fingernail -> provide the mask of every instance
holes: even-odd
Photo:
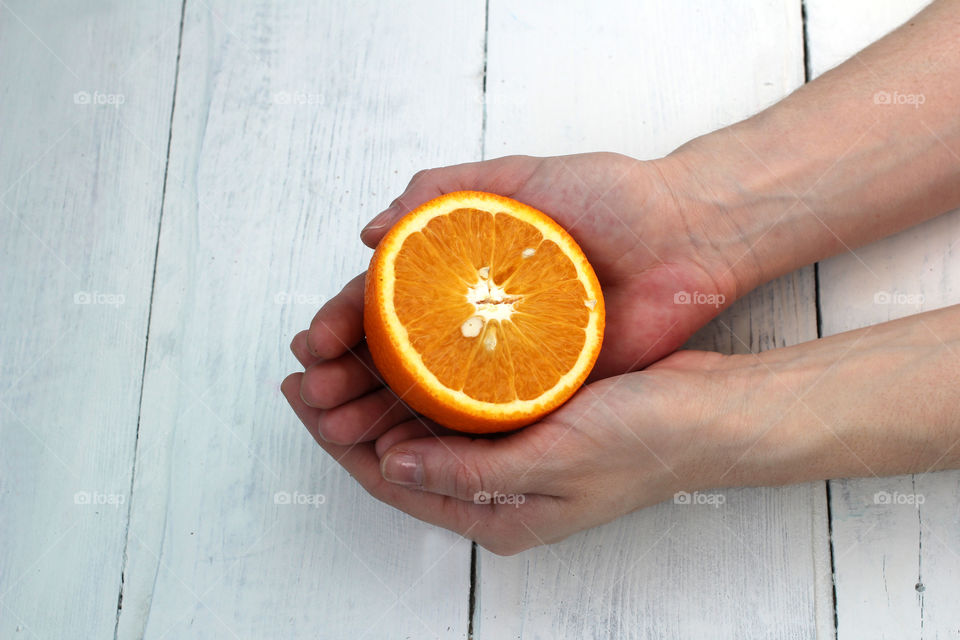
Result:
[[[392,208],[388,208],[373,218],[361,231],[361,233],[382,228],[382,227],[386,226],[389,217],[392,212]]]
[[[383,464],[383,474],[385,479],[393,483],[410,486],[422,486],[423,476],[422,464],[418,455],[411,453],[403,452],[399,452],[388,455]]]
[[[326,442],[330,442],[329,436],[325,433],[323,415],[322,413],[317,422],[317,433],[320,438]]]

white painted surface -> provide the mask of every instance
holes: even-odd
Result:
[[[124,638],[291,637],[467,637],[471,545],[375,502],[313,444],[276,391],[281,378],[296,365],[286,345],[324,300],[367,263],[357,232],[422,168],[514,152],[548,154],[603,149],[654,158],[695,135],[741,118],[785,95],[803,80],[800,3],[777,0],[733,6],[700,0],[686,3],[515,3],[490,0],[485,138],[483,134],[484,1],[276,3],[187,0],[172,133],[169,126],[181,17],[179,4],[5,2],[0,5],[0,322],[0,637],[114,637]],[[659,505],[551,546],[506,559],[479,551],[474,637],[831,637],[833,620],[824,484],[727,491],[722,509]],[[950,636],[960,625],[955,603],[960,577],[960,472],[831,483],[840,638]],[[954,213],[857,252],[861,261],[844,255],[821,265],[823,329],[832,333],[918,311],[873,304],[876,291],[924,294],[923,310],[960,302],[959,216]],[[788,275],[748,296],[692,340],[691,345],[741,352],[792,344],[816,336],[812,269]],[[913,14],[922,3],[807,0],[810,63],[818,74]],[[923,494],[923,506],[875,505],[872,496],[878,491]],[[123,305],[75,304],[73,295],[122,294]],[[74,504],[78,491],[94,500],[123,495],[122,507]],[[317,507],[276,503],[295,494],[325,496]],[[119,107],[74,104],[80,90],[95,100],[125,100]],[[142,372],[154,267],[156,272],[145,377]],[[154,255],[164,193],[159,255]]]
[[[515,2],[490,0],[487,99],[488,130],[486,156],[493,157],[514,153],[554,154],[601,150],[618,151],[648,159],[664,155],[692,137],[742,119],[780,99],[803,82],[803,39],[799,5],[783,0],[769,0],[732,7],[705,0],[681,3],[612,1],[599,5],[582,0]]]
[[[960,609],[957,605],[960,571],[960,471],[896,477],[831,481],[831,507],[839,637],[843,639],[956,638],[960,627]],[[820,264],[822,327],[824,336],[960,302],[960,212],[953,212],[881,241]],[[810,59],[814,75],[818,75],[901,24],[927,4],[923,0],[837,3],[826,0],[807,0]],[[919,304],[896,304],[921,300]]]
[[[833,617],[824,483],[785,488],[728,490],[723,508],[662,504],[572,537],[562,543],[506,559],[479,551],[476,635],[477,639],[530,638],[764,637],[776,628],[781,637],[806,638],[832,635]],[[509,3],[490,1],[486,154],[520,152],[544,155],[603,149],[645,158],[661,156],[693,136],[735,121],[779,99],[804,82],[800,4],[791,2],[734,5],[711,2],[675,3],[610,2],[601,12],[589,1],[563,3],[561,11],[551,2]],[[691,342],[698,346],[740,352],[800,342],[817,337],[813,269],[807,268],[771,283],[741,301]]]
[[[833,0],[805,0],[807,29],[808,59],[813,79],[841,63],[868,45],[892,31],[929,4],[931,0],[846,0],[840,3]]]
[[[291,337],[308,324],[320,303],[365,267],[371,253],[359,244],[359,228],[402,190],[414,169],[478,158],[482,120],[483,2],[425,2],[415,11],[400,3],[287,3],[219,1],[187,3],[147,364],[120,638],[403,638],[466,637],[471,543],[377,503],[312,441],[277,391],[283,377],[298,366],[287,348]],[[294,495],[324,495],[323,505],[295,504]],[[292,504],[277,504],[277,493],[289,496]]]
[[[115,627],[126,530],[153,263],[161,201],[163,164],[144,151],[144,145],[165,150],[170,116],[180,11],[170,3],[136,6],[127,2],[78,3],[5,0],[0,6],[0,402],[0,638],[111,638]]]

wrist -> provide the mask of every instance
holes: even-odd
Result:
[[[758,249],[757,242],[767,229],[759,229],[758,221],[770,218],[766,212],[783,205],[777,186],[747,167],[745,159],[736,157],[736,143],[731,141],[729,132],[721,130],[693,140],[654,163],[668,186],[692,242],[698,252],[709,256],[708,263],[724,294],[731,300],[739,298],[772,278],[769,266]]]
[[[725,434],[730,468],[715,479],[717,486],[770,486],[833,478],[894,475],[957,467],[960,460],[955,412],[960,396],[953,381],[960,375],[960,365],[955,354],[960,352],[960,307],[953,307],[756,355],[729,356],[725,363],[729,399],[726,406],[744,406],[743,413],[720,417],[717,428]]]
[[[754,456],[754,449],[763,435],[768,416],[778,413],[780,397],[773,393],[767,380],[770,376],[754,355],[725,355],[713,352],[684,350],[676,352],[639,375],[651,375],[657,378],[661,387],[670,390],[663,415],[652,413],[654,423],[669,425],[671,447],[655,447],[670,469],[674,483],[670,488],[671,492],[701,490],[729,486],[745,486],[761,484],[760,463],[764,455]]]
[[[740,252],[733,256],[737,278],[755,286],[818,260],[859,247],[951,209],[960,204],[960,171],[951,145],[960,138],[960,128],[952,110],[947,117],[943,104],[924,112],[930,124],[901,109],[878,108],[872,103],[876,88],[869,83],[855,82],[843,90],[825,78],[804,86],[774,106],[742,122],[693,139],[662,159],[661,166],[688,201],[686,207],[711,217],[718,246]]]

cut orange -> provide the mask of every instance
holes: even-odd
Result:
[[[605,317],[602,293],[591,265],[570,235],[544,213],[512,199],[483,192],[464,191],[450,193],[425,203],[399,220],[378,244],[366,276],[364,326],[372,358],[387,384],[411,407],[448,428],[477,433],[505,431],[532,423],[561,405],[578,389],[590,371],[601,348]]]

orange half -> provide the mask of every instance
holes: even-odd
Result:
[[[586,379],[601,348],[605,317],[602,293],[594,271],[577,244],[564,229],[542,212],[509,198],[482,192],[460,191],[428,201],[399,220],[379,243],[366,276],[364,326],[372,358],[385,380],[407,405],[446,427],[474,433],[505,431],[532,423],[564,403]]]

